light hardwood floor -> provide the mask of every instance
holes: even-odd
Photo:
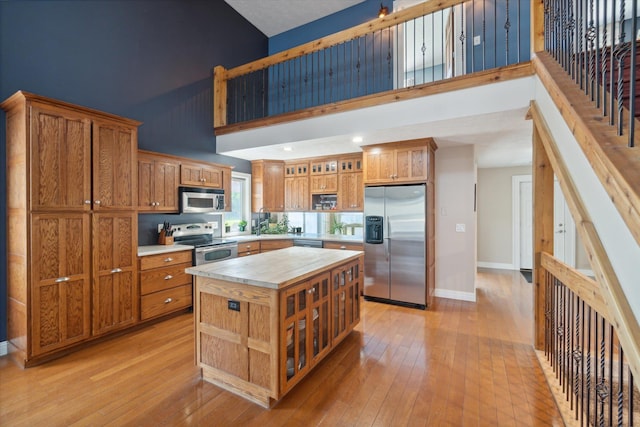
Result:
[[[515,271],[483,270],[478,273],[477,304],[440,298],[433,309],[425,311],[371,302],[363,302],[362,321],[349,337],[273,409],[267,410],[202,381],[194,364],[192,314],[186,314],[116,339],[111,340],[37,367],[21,370],[5,356],[0,359],[0,426],[130,425],[135,426],[180,425],[235,426],[553,426],[563,424],[532,349],[532,287]]]

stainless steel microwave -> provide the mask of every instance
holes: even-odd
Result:
[[[179,191],[180,213],[212,213],[224,211],[225,207],[225,199],[224,190],[216,189],[185,187],[179,187]]]

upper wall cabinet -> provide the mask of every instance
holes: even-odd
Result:
[[[141,212],[177,212],[179,208],[178,203],[178,190],[180,175],[180,164],[178,160],[148,152],[138,151],[138,210]]]
[[[138,209],[139,213],[158,212],[179,212],[179,186],[184,186],[222,189],[225,193],[225,211],[231,211],[231,185],[232,179],[231,175],[232,167],[224,165],[212,163],[195,162],[191,159],[143,150],[138,150]]]
[[[433,153],[437,147],[431,137],[424,139],[392,143],[371,145],[363,147],[364,153],[363,164],[365,185],[412,183],[428,181],[433,163]]]
[[[258,160],[252,162],[252,208],[253,212],[263,211],[278,212],[283,211],[285,203],[284,190],[284,179],[285,167],[284,162],[275,160]]]
[[[197,186],[223,189],[223,169],[215,166],[192,163],[182,163],[180,168],[181,172],[180,184],[186,186]]]

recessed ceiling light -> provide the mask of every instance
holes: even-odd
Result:
[[[361,136],[356,136],[352,138],[352,142],[357,143],[359,143],[363,142],[363,137]]]
[[[285,146],[283,147],[284,151],[293,151],[293,148],[290,146]]]

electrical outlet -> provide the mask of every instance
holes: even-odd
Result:
[[[456,224],[456,232],[465,232],[466,230],[465,224]]]
[[[473,41],[473,45],[476,46],[481,44],[481,38],[478,34],[478,36],[474,36]]]
[[[228,309],[234,311],[240,311],[240,302],[235,300],[228,300]]]

